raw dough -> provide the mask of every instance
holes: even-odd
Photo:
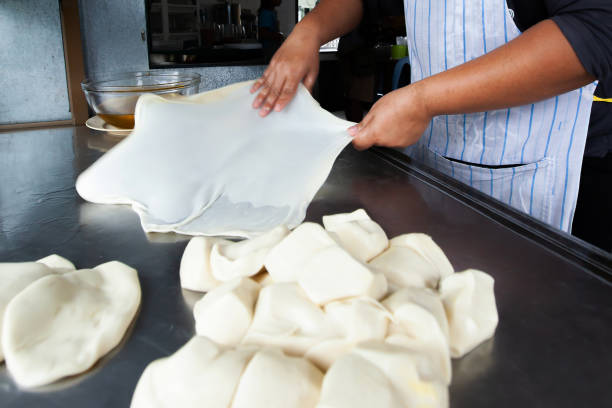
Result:
[[[341,330],[341,336],[348,341],[356,343],[371,340],[376,340],[383,341],[387,334],[388,325],[393,316],[379,303],[372,298],[364,297],[362,298],[353,298],[346,300],[333,302],[326,305],[325,310],[326,315],[330,319],[333,326]]]
[[[336,238],[343,248],[345,249],[356,259],[363,262],[367,262],[379,254],[386,249],[389,243],[387,236],[379,224],[371,220],[367,213],[363,209],[359,209],[351,213],[330,215],[321,217],[325,228],[332,236]]]
[[[342,338],[334,338],[332,339],[324,340],[312,346],[303,356],[324,372],[328,371],[330,367],[337,359],[351,351],[355,347],[355,343]]]
[[[172,101],[153,95],[141,95],[135,109],[135,128],[131,134],[79,176],[76,183],[77,192],[88,201],[104,204],[130,204],[139,215],[144,231],[175,232],[198,235],[255,236],[283,224],[293,228],[303,220],[308,205],[329,174],[335,158],[351,140],[346,130],[352,123],[340,119],[321,108],[301,84],[295,97],[283,111],[262,119],[251,105],[253,97],[249,92],[252,82],[244,82],[232,86]]]
[[[70,271],[76,269],[74,264],[68,260],[56,254],[53,254],[38,260],[35,262],[43,264],[57,271]]]
[[[382,371],[400,395],[406,407],[422,407],[441,408],[448,407],[448,394],[447,387],[441,382],[424,379],[418,367],[422,365],[420,356],[403,348],[389,344],[374,342],[360,344],[350,354],[360,356]]]
[[[224,351],[211,341],[204,337],[196,336],[171,356],[154,361],[148,365],[139,380],[132,398],[131,408],[198,408],[204,406],[208,408],[229,408],[243,371],[256,350],[242,348]]]
[[[241,378],[231,408],[311,408],[315,406],[319,398],[320,391],[323,375],[314,365],[304,358],[285,356],[280,350],[265,348],[256,353],[248,365]]]
[[[427,355],[436,366],[436,370],[442,374],[440,380],[450,385],[452,372],[449,351],[449,344],[447,330],[446,319],[441,309],[441,304],[433,294],[417,289],[406,288],[389,297],[382,303],[393,313],[394,321],[389,328],[389,333],[393,338],[390,342],[394,344],[399,344],[414,351]]]
[[[213,277],[210,259],[211,251],[214,244],[230,244],[230,241],[218,238],[206,237],[195,237],[190,240],[185,249],[180,264],[180,280],[182,288],[202,292],[206,292],[222,284]]]
[[[370,266],[383,273],[391,283],[399,287],[426,287],[437,289],[439,280],[453,273],[453,268],[443,252],[428,235],[417,233],[401,235],[390,240],[389,248],[370,262]]]
[[[294,283],[275,283],[263,288],[259,295],[252,324],[244,338],[243,343],[263,346],[272,345],[279,347],[289,354],[294,355],[302,355],[311,347],[326,338],[332,337],[336,334],[329,325],[326,315],[321,308],[311,302],[300,287]]]
[[[459,358],[468,353],[485,340],[493,336],[498,323],[498,316],[494,293],[494,280],[489,274],[471,269],[447,277],[440,282],[440,294],[448,317],[450,337],[450,348],[452,357]]]
[[[385,296],[388,288],[385,276],[381,273],[374,273],[364,264],[351,257],[345,250],[338,245],[334,245],[317,252],[303,263],[298,282],[312,301],[318,304],[324,304],[336,300],[359,296],[369,296],[375,299],[379,299]]]
[[[275,282],[290,282],[297,281],[312,301],[318,304],[324,304],[334,300],[357,296],[370,296],[376,299],[383,297],[387,292],[387,283],[385,277],[381,274],[374,273],[364,264],[356,260],[331,237],[320,225],[313,223],[304,223],[297,228],[270,251],[265,262],[266,269]]]
[[[5,311],[2,338],[7,367],[17,383],[24,387],[34,387],[47,384],[63,377],[80,373],[88,369],[101,357],[118,344],[133,319],[139,305],[141,293],[136,270],[119,262],[113,261],[88,269],[45,276],[34,282],[12,299]]]
[[[0,336],[2,335],[3,329],[3,320],[6,308],[10,301],[25,288],[33,282],[43,277],[53,273],[53,270],[44,264],[36,262],[22,262],[20,263],[0,263]],[[0,363],[4,358],[1,342],[0,344]]]
[[[319,402],[316,408],[370,408],[374,407],[397,408],[406,408],[401,396],[384,373],[378,367],[362,357],[353,353],[349,353],[336,360],[330,368],[324,378]]]
[[[237,277],[245,276],[249,277],[254,275],[261,271],[264,265],[264,261],[269,251],[285,237],[290,233],[286,226],[282,225],[275,228],[255,238],[233,243],[224,242],[215,244],[212,248],[210,259],[212,273],[215,279],[222,281],[227,281]]]
[[[248,278],[235,278],[212,290],[196,303],[193,310],[196,324],[196,333],[201,336],[205,336],[219,344],[227,346],[232,346],[240,343],[252,321],[254,305],[260,288],[259,284]]]
[[[395,313],[400,307],[407,303],[413,303],[423,308],[432,314],[435,318],[447,341],[449,336],[448,322],[442,302],[438,294],[431,290],[424,288],[414,288],[410,287],[401,289],[391,295],[384,300],[383,304],[391,313]]]
[[[296,228],[276,246],[270,251],[265,261],[265,268],[275,282],[294,282],[298,280],[304,263],[315,255],[320,250],[338,245],[319,224],[306,222]]]

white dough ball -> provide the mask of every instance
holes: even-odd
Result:
[[[417,233],[401,235],[390,240],[388,249],[370,261],[369,265],[384,274],[390,282],[399,287],[427,287],[437,289],[440,279],[453,273],[453,268],[443,252],[428,235]]]
[[[60,256],[56,254],[53,254],[36,261],[38,263],[44,264],[50,268],[54,269],[59,272],[64,271],[62,272],[74,270],[76,269],[74,264],[67,259]]]
[[[139,380],[133,395],[130,408],[197,408],[202,407],[204,402],[207,408],[226,408],[230,406],[242,374],[255,351],[251,349],[239,349],[222,351],[215,343],[204,337],[195,336],[171,356],[153,361],[146,368]]]
[[[265,262],[266,269],[275,282],[294,282],[298,280],[304,263],[316,253],[325,248],[338,245],[319,224],[306,222],[297,227],[268,253]]]
[[[494,280],[489,274],[471,269],[463,272],[456,273],[442,280],[440,286],[440,293],[448,319],[450,339],[450,348],[452,357],[458,358],[468,353],[481,343],[493,336],[498,323],[498,316],[494,292]]]
[[[387,248],[389,241],[383,229],[377,223],[373,221],[363,209],[359,209],[351,213],[339,214],[323,216],[322,220],[325,228],[341,245],[345,249],[356,259],[362,262],[366,262],[378,255]]]
[[[385,275],[374,273],[364,264],[351,257],[344,249],[337,245],[333,245],[314,253],[309,259],[304,261],[298,282],[312,301],[318,304],[324,304],[332,301],[355,296],[369,296],[375,299],[381,299],[387,292],[387,285]]]
[[[283,225],[275,228],[255,238],[245,240],[233,243],[224,242],[213,245],[210,257],[211,269],[215,279],[225,282],[237,277],[250,277],[260,272],[263,268],[265,259],[270,250],[280,242],[283,238],[289,234],[287,227]]]
[[[364,297],[331,302],[325,306],[326,315],[330,318],[333,325],[342,330],[342,338],[355,343],[371,340],[376,340],[383,341],[386,336],[389,323],[392,318],[392,314],[382,305],[378,302],[371,298]]]
[[[197,236],[191,239],[187,245],[181,258],[179,274],[182,288],[201,292],[206,292],[222,284],[213,276],[210,260],[212,248],[215,244],[229,244],[230,241],[218,238]]]
[[[205,336],[221,345],[230,346],[236,345],[241,342],[251,323],[253,316],[253,309],[261,286],[249,278],[235,278],[208,292],[195,305],[193,311],[196,324],[196,333],[201,336]]]
[[[313,408],[319,399],[320,391],[323,375],[314,365],[304,358],[286,356],[278,349],[264,348],[256,353],[247,366],[241,378],[231,408]]]

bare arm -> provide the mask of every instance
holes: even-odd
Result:
[[[583,86],[595,80],[583,67],[571,46],[556,24],[551,20],[546,20],[531,28],[511,42],[479,58],[427,79],[420,85],[429,111],[433,115],[477,112],[523,105],[552,97]]]
[[[310,36],[317,39],[318,47],[332,40],[353,30],[358,25],[361,20],[363,12],[362,0],[322,0],[311,12],[306,15],[302,21],[293,29],[302,32],[307,31]]]
[[[354,143],[357,148],[367,148],[374,144],[389,146],[407,146],[416,142],[424,131],[433,116],[447,114],[470,113],[511,107],[536,102],[580,87],[594,81],[593,77],[585,70],[568,41],[555,23],[545,19],[509,43],[481,57],[388,94],[376,103],[362,122],[348,131],[355,137]]]
[[[291,34],[276,53],[261,78],[256,81],[252,88],[251,92],[259,92],[253,103],[253,108],[260,109],[260,115],[265,116],[273,109],[279,111],[283,109],[296,93],[299,83],[303,82],[310,91],[315,83],[319,68],[319,49],[321,45],[350,31],[358,25],[363,13],[362,0],[322,0],[293,30]]]

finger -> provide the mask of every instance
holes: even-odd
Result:
[[[271,91],[271,89],[273,86],[274,74],[262,77],[263,82],[260,90],[253,102],[252,107],[258,110],[263,104]]]
[[[264,82],[262,76],[255,81],[250,89],[250,93],[254,93],[262,87],[263,83]]]
[[[271,86],[270,92],[263,105],[259,113],[263,117],[267,116],[273,109],[277,101],[280,96],[281,91],[285,83],[284,79],[280,84],[280,86]]]
[[[363,123],[363,122],[358,125],[357,131],[353,137],[353,143],[354,147],[358,150],[364,150],[370,147],[375,144],[376,138],[374,131],[374,127],[371,122],[369,123]]]
[[[299,82],[293,81],[287,81],[284,86],[276,103],[273,109],[278,112],[285,108],[288,103],[292,100],[295,95],[297,91]]]
[[[258,90],[263,86],[264,86],[267,80],[271,75],[271,73],[270,66],[268,66],[261,76],[254,83],[251,88],[251,93],[255,93]]]
[[[347,131],[351,137],[355,138],[357,135],[360,129],[361,125],[358,123],[348,128]]]

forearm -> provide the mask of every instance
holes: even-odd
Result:
[[[363,14],[363,6],[361,0],[322,0],[311,12],[306,15],[294,29],[295,33],[315,39],[320,46],[351,31],[358,26]]]
[[[483,56],[449,70],[415,83],[414,86],[421,97],[426,108],[432,116],[448,114],[470,113],[505,108],[532,103],[579,88],[595,80],[583,67],[571,46],[555,23],[550,20],[546,20],[531,28],[511,42]]]

